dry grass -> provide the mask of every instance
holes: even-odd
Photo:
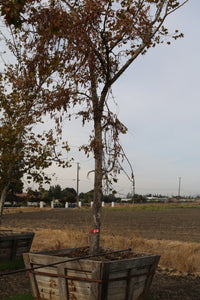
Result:
[[[157,254],[161,255],[160,264],[163,268],[164,267],[172,269],[176,269],[183,272],[200,273],[200,243],[191,243],[175,241],[160,240],[151,240],[140,238],[133,236],[129,239],[124,237],[110,236],[103,236],[103,244],[106,246],[111,246],[117,248],[127,248],[129,247],[136,251]]]
[[[132,248],[135,251],[157,254],[161,255],[160,264],[163,267],[177,270],[186,273],[190,272],[193,273],[200,274],[200,243],[191,243],[175,241],[157,240],[151,240],[140,238],[135,237],[134,235],[130,238],[106,234],[102,234],[101,243],[102,246],[115,248],[118,249]],[[81,231],[69,229],[64,231],[60,230],[54,230],[50,229],[42,229],[36,231],[32,246],[31,251],[52,250],[57,249],[78,247],[88,245],[89,241],[89,236],[85,233]],[[27,231],[27,228],[21,228],[22,231]]]
[[[50,250],[66,248],[73,248],[81,246],[84,246],[88,244],[88,239],[87,235],[80,231],[76,231],[70,230],[72,229],[61,231],[63,230],[41,229],[43,230],[38,230],[35,234],[35,235],[31,250],[34,251],[38,251],[46,249]]]

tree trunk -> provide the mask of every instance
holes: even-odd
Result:
[[[94,143],[93,147],[95,163],[95,169],[94,188],[93,211],[93,228],[91,228],[90,245],[90,254],[93,255],[99,254],[100,237],[101,217],[102,190],[102,161],[103,153],[102,130],[102,123],[101,125],[102,120],[103,106],[106,98],[106,92],[102,100],[98,98],[97,91],[96,70],[94,62],[95,58],[90,52],[89,59],[89,66],[91,86],[91,90],[93,110],[94,130]]]
[[[9,184],[7,184],[2,191],[0,199],[0,225],[1,223],[2,217],[4,204],[8,193],[9,188]]]
[[[99,253],[100,235],[101,218],[101,214],[102,192],[102,156],[103,154],[102,137],[101,116],[97,116],[99,117],[94,118],[95,140],[94,152],[95,164],[95,168],[94,189],[93,214],[93,228],[91,228],[90,247],[90,255],[94,255]],[[102,115],[99,113],[98,111],[98,115]]]

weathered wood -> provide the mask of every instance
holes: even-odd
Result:
[[[11,260],[15,260],[22,259],[22,254],[29,251],[30,250],[34,234],[33,232],[20,232],[8,230],[0,230],[0,261]]]
[[[132,296],[131,292],[130,294],[131,288],[131,280],[132,278],[130,277],[131,273],[131,269],[128,269],[127,272],[126,287],[126,295],[125,299],[130,300],[131,300]]]
[[[149,276],[146,281],[145,284],[145,288],[143,292],[143,298],[145,299],[147,297],[147,293],[152,282],[153,278],[153,276]],[[154,262],[150,267],[149,272],[155,272],[160,258],[158,255],[157,258],[156,256]]]
[[[34,292],[35,299],[68,300],[137,300],[145,299],[148,290],[154,274],[154,272],[159,260],[159,256],[153,255],[140,256],[116,261],[111,261],[107,260],[103,261],[96,261],[87,259],[83,260],[66,262],[53,266],[45,267],[45,265],[61,262],[67,260],[68,249],[57,252],[64,257],[56,256],[56,252],[46,252],[45,254],[39,253],[30,253],[23,255],[29,260],[29,264],[26,266],[37,267],[41,265],[43,266],[32,273],[30,277]]]
[[[45,276],[37,275],[34,277],[37,279],[38,285],[40,285],[38,284],[45,286],[43,287],[48,287],[50,282],[49,277]],[[57,278],[53,278],[53,280],[51,277],[51,284],[55,289],[59,289],[59,283]]]
[[[100,278],[101,278],[105,281],[102,282],[102,285],[99,285],[99,295],[100,295],[99,299],[101,300],[106,299],[108,291],[108,287],[109,285],[108,281],[110,273],[110,264],[108,263],[102,263]]]
[[[68,289],[66,279],[64,278],[59,277],[58,279],[59,285],[59,292],[60,298],[64,300],[68,300],[69,299],[68,294]],[[66,270],[62,265],[58,265],[57,268],[57,273],[60,275],[66,275],[65,272],[66,274],[65,270]]]
[[[21,255],[23,253],[27,252],[27,248],[31,247],[29,246],[19,247],[19,243],[17,243],[16,254],[17,255]]]
[[[1,248],[0,249],[5,249],[9,247],[7,246],[10,246],[12,242],[11,240],[3,240],[1,241],[0,239],[0,246]]]
[[[155,259],[158,256],[154,255],[147,255],[149,256],[138,257],[140,258],[136,257],[128,259],[120,260],[116,261],[112,261],[112,263],[110,267],[110,271],[111,273],[117,271],[115,272],[127,270],[131,268],[131,269],[136,268],[140,268],[146,265],[151,265],[153,264]]]
[[[34,298],[34,300],[61,300],[60,296],[52,294],[46,293],[44,292],[45,291],[41,292],[41,297],[37,298]]]
[[[13,237],[15,238],[12,240],[12,244],[11,248],[12,246],[11,256],[11,260],[15,260],[16,258],[16,254],[17,250],[18,242],[17,238]]]
[[[40,253],[30,253],[29,257],[30,259],[30,263],[40,265],[49,265],[47,264],[62,262],[66,260],[69,260],[68,262],[64,263],[63,262],[63,267],[68,269],[80,271],[82,274],[82,272],[86,272],[90,273],[93,271],[97,264],[101,264],[101,262],[99,261],[95,262],[90,260],[88,264],[88,260],[74,261],[70,262],[70,258],[66,257],[67,256],[61,257],[60,257],[44,254],[44,255]]]
[[[45,297],[44,296],[44,294],[49,295],[49,298],[47,296],[47,299],[52,299],[50,297],[50,296],[53,297],[53,296],[60,297],[60,295],[59,290],[52,288],[51,286],[45,287],[42,285],[41,284],[38,288],[40,295],[41,298]],[[58,298],[61,299],[63,298]]]
[[[13,238],[14,237],[20,239],[24,240],[22,239],[29,238],[31,234],[32,237],[35,234],[32,232],[25,232],[10,230],[0,230],[0,241],[5,240],[4,237],[7,237],[6,240],[12,240]]]
[[[34,275],[30,273],[29,274],[29,275],[31,290],[33,297],[34,298],[39,297],[39,294],[37,281]],[[23,256],[25,267],[28,269],[32,268],[32,264],[30,263],[29,254],[30,253],[24,253]]]
[[[133,300],[135,299],[144,300],[147,298],[145,297],[144,297],[145,281],[143,282],[138,282],[136,281],[132,286],[131,297],[129,297],[129,299]]]
[[[10,258],[11,256],[11,247],[10,249],[4,248],[5,249],[0,249],[0,255],[1,259],[0,260],[3,260],[3,258],[7,258],[5,257]]]

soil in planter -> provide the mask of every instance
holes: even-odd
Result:
[[[135,253],[131,251],[121,252],[113,253],[111,253],[116,251],[116,248],[115,250],[111,248],[108,249],[102,248],[99,249],[99,254],[102,254],[102,256],[98,256],[89,258],[91,260],[97,260],[101,261],[112,260],[118,260],[127,259],[131,258],[136,257],[148,256],[150,254]],[[77,248],[66,254],[54,254],[57,256],[67,257],[72,258],[81,257],[85,257],[90,255],[89,252],[89,246],[84,247],[78,248]],[[104,254],[107,253],[106,255]]]

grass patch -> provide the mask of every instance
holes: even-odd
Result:
[[[25,268],[24,262],[23,259],[19,259],[21,260],[10,261],[0,262],[0,271],[13,270],[24,268]]]
[[[142,211],[156,211],[172,209],[183,208],[181,209],[192,208],[200,208],[200,205],[195,203],[184,203],[186,204],[180,203],[169,203],[165,204],[163,203],[153,204],[150,203],[146,204],[132,204],[121,206],[117,206],[117,203],[115,207],[106,207],[103,209],[108,210],[123,210]]]
[[[3,300],[33,300],[33,298],[31,294],[29,293],[23,293],[25,294],[17,295],[13,296],[2,299]]]

